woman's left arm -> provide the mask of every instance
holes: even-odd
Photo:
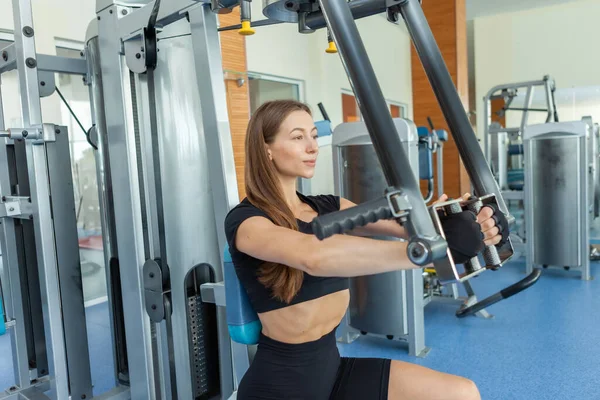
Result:
[[[404,227],[394,220],[380,220],[374,223],[371,223],[363,227],[356,228],[349,233],[353,235],[366,237],[373,236],[386,236],[406,239],[407,235]],[[340,210],[350,208],[356,206],[356,204],[344,198],[340,198]]]

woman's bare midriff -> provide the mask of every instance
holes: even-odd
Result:
[[[349,289],[327,295],[320,298],[297,304],[284,308],[259,314],[259,318],[262,324],[262,331],[265,336],[280,342],[294,344],[315,341],[333,330],[341,321],[349,304]]]

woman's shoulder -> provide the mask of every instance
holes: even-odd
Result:
[[[237,222],[240,223],[244,220],[252,216],[263,216],[268,218],[267,214],[262,210],[251,203],[248,198],[244,198],[243,200],[229,211],[225,219],[226,225],[228,224]]]
[[[254,205],[245,197],[241,202],[230,210],[225,218],[224,225],[226,236],[230,246],[232,246],[236,232],[240,225],[247,219],[258,216],[270,219],[266,213]]]
[[[300,192],[299,195],[303,197],[310,202],[312,202],[318,209],[320,214],[332,212],[340,210],[340,196],[335,195],[331,194],[307,195],[302,195]]]

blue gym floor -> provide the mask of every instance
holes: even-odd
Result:
[[[364,357],[385,357],[407,361],[438,370],[467,377],[476,382],[484,399],[512,400],[517,399],[531,400],[544,399],[559,400],[600,399],[600,283],[598,279],[588,282],[580,281],[577,273],[546,269],[537,284],[526,291],[488,309],[495,317],[491,321],[477,318],[457,319],[454,315],[457,305],[431,302],[426,309],[426,343],[432,349],[425,359],[408,357],[405,346],[399,342],[364,336],[349,345],[340,345],[341,355]],[[87,309],[94,392],[99,395],[113,387],[113,368],[107,306],[103,303]],[[485,273],[471,283],[480,299],[524,278],[524,264],[517,262],[505,266],[501,271]],[[14,383],[9,336],[0,336],[0,390],[10,386]],[[592,276],[600,272],[596,264],[592,264]]]

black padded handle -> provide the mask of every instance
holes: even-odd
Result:
[[[383,219],[391,219],[393,215],[386,196],[378,199],[363,203],[354,207],[317,217],[312,222],[312,226],[313,232],[320,241],[335,234],[341,234],[377,221]]]
[[[457,318],[463,318],[467,316],[472,315],[502,300],[510,297],[528,288],[537,282],[541,274],[541,270],[535,268],[532,273],[522,280],[479,302],[469,307],[459,309],[456,313]]]

